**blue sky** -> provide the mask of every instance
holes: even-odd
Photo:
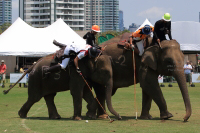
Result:
[[[192,21],[199,22],[200,2],[200,0],[151,0],[119,0],[119,9],[123,11],[124,13],[124,23],[125,27],[127,27],[133,23],[135,23],[139,25],[142,24],[145,19],[148,18],[153,25],[157,20],[161,19],[164,13],[168,12],[171,14],[172,18],[172,22],[179,21]],[[18,15],[19,0],[11,0],[13,1],[12,5],[13,9],[12,16],[13,14],[13,22],[17,19]]]

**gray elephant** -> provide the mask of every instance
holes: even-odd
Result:
[[[180,46],[178,42],[174,40],[166,40],[161,42],[161,48],[157,45],[147,48],[145,52],[142,57],[141,64],[139,71],[139,77],[141,88],[142,86],[143,94],[142,109],[141,116],[142,118],[146,118],[151,117],[149,113],[149,111],[151,106],[152,98],[158,106],[160,110],[160,116],[162,119],[169,118],[173,116],[172,114],[168,112],[166,102],[164,98],[158,82],[158,76],[160,75],[173,76],[177,81],[181,91],[185,105],[186,109],[186,114],[183,121],[187,121],[191,115],[192,111],[191,108],[190,99],[188,93],[188,89],[186,83],[183,66],[184,64],[184,56],[180,49]]]
[[[21,118],[23,118],[27,117],[27,114],[30,109],[34,103],[38,102],[43,96],[45,100],[48,108],[49,118],[52,119],[59,119],[62,117],[58,114],[54,101],[54,96],[55,98],[57,92],[66,91],[66,90],[70,90],[69,86],[70,78],[70,70],[68,67],[66,70],[62,70],[56,73],[51,73],[47,78],[43,73],[43,72],[45,68],[50,66],[53,59],[54,58],[52,58],[54,54],[52,54],[42,58],[39,60],[26,71],[18,81],[19,82],[26,74],[30,72],[29,76],[28,87],[28,98],[26,102],[21,108],[18,113]],[[82,96],[87,103],[88,112],[85,114],[89,117],[94,118],[96,117],[96,103],[94,103],[94,98],[92,94],[88,88],[84,88],[83,91]],[[18,83],[15,83],[9,90],[3,92],[6,94]],[[73,119],[77,119],[74,116]]]
[[[133,59],[133,54],[131,51],[120,49],[117,45],[120,41],[120,37],[116,37],[103,43],[102,47],[107,46],[105,51],[102,54],[107,55],[111,58],[112,64],[112,70],[113,74],[112,78],[113,82],[113,88],[112,95],[114,95],[117,89],[122,87],[126,87],[134,84],[134,75],[133,62],[135,62],[136,83],[140,82],[141,86],[143,89],[143,95],[142,110],[140,118],[145,119],[151,119],[152,117],[149,112],[151,105],[151,99],[153,98],[157,104],[160,110],[160,119],[167,119],[173,116],[172,114],[167,111],[167,106],[165,100],[159,87],[158,80],[158,74],[165,75],[169,75],[175,77],[179,84],[186,107],[186,115],[184,118],[185,121],[188,120],[191,114],[191,107],[187,88],[183,71],[182,66],[183,68],[183,58],[184,60],[183,54],[180,49],[180,45],[174,40],[170,41],[164,41],[161,43],[162,49],[157,46],[149,47],[145,52],[142,57],[142,64],[140,68],[141,58],[135,54]],[[152,42],[152,38],[148,38],[148,45],[154,45]],[[101,104],[104,101],[102,96],[99,96],[98,99],[101,99]],[[99,91],[104,86],[97,86]],[[100,114],[104,112],[101,110]],[[148,74],[151,72],[152,75]]]

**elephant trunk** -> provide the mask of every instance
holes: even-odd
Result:
[[[184,118],[183,117],[184,121],[187,121],[191,115],[192,112],[190,100],[187,86],[186,81],[186,80],[183,68],[177,68],[174,73],[173,75],[177,81],[179,86],[180,90],[181,91],[185,106],[186,110],[186,114]]]
[[[120,120],[122,119],[120,115],[115,111],[112,105],[111,98],[112,95],[113,83],[111,79],[106,86],[106,100],[107,106],[110,112],[114,115]]]

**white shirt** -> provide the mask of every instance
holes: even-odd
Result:
[[[186,74],[190,74],[191,72],[192,66],[189,64],[185,64],[184,67],[184,73]],[[185,68],[186,68],[186,69],[185,70]]]

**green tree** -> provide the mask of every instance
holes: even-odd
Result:
[[[11,26],[11,23],[4,23],[4,24],[0,26],[0,34],[2,34],[5,30]]]
[[[103,36],[106,38],[106,34],[111,34],[115,37],[120,35],[126,32],[131,32],[129,30],[125,30],[123,31],[119,31],[121,32],[115,31],[111,31],[101,32],[96,35],[96,41],[95,39],[96,44],[100,45],[98,43],[98,37]]]

